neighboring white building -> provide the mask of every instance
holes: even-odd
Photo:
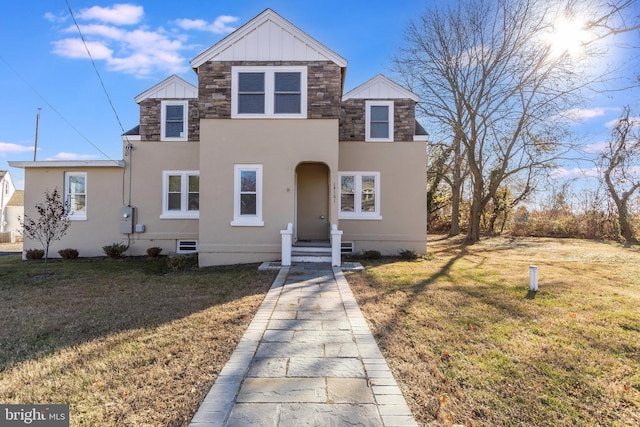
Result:
[[[0,170],[0,234],[0,242],[14,242],[17,234],[20,234],[20,230],[19,217],[24,216],[24,193],[20,190],[16,190],[9,172],[5,170]],[[10,238],[4,233],[11,232]]]

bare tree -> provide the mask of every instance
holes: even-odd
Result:
[[[420,111],[439,133],[448,135],[450,140],[461,144],[461,152],[466,152],[472,187],[472,197],[467,238],[470,244],[479,240],[481,217],[489,202],[505,182],[518,177],[533,183],[534,177],[552,167],[562,154],[569,149],[565,124],[555,118],[563,111],[577,104],[582,91],[596,80],[586,65],[597,44],[582,44],[583,55],[570,56],[567,52],[558,52],[550,40],[559,17],[576,15],[582,4],[573,0],[546,1],[542,0],[458,0],[450,6],[435,5],[409,26],[407,33],[407,46],[394,61],[394,67],[413,91],[421,96]]]
[[[630,219],[629,210],[629,205],[635,192],[640,188],[640,123],[632,117],[630,108],[625,106],[622,115],[612,130],[612,135],[605,149],[601,154],[599,160],[603,179],[609,194],[614,201],[618,214],[618,220],[622,236],[626,242],[637,242]]]
[[[70,223],[68,215],[68,204],[64,202],[57,189],[52,192],[45,191],[45,202],[34,205],[39,217],[35,219],[31,218],[25,214],[24,221],[20,221],[23,228],[24,235],[34,240],[38,240],[42,244],[44,251],[44,275],[47,275],[47,264],[49,249],[52,242],[60,239],[65,235]]]

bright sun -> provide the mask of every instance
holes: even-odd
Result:
[[[565,18],[558,18],[553,25],[553,32],[549,35],[548,40],[552,54],[556,56],[560,56],[564,54],[577,55],[581,53],[587,38],[587,32],[584,28],[583,20],[575,19],[570,20]]]

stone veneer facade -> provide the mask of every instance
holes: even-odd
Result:
[[[211,119],[222,118],[231,118],[231,66],[283,66],[304,65],[308,66],[307,77],[307,119],[317,119],[340,118],[339,141],[365,141],[365,99],[348,99],[342,103],[342,78],[340,66],[328,61],[320,61],[308,63],[302,63],[291,61],[236,61],[234,62],[208,62],[198,68],[198,99],[189,99],[189,120],[188,137],[189,141],[199,141],[199,118]],[[415,101],[408,99],[394,99],[394,141],[412,141],[415,133]],[[160,113],[161,99],[146,99],[140,103],[140,135],[142,141],[160,141],[160,128],[161,118]]]
[[[144,99],[140,104],[140,128],[139,133],[142,141],[160,141],[161,119],[161,103],[162,99]],[[199,119],[198,103],[197,99],[189,99],[188,124],[188,141],[199,141],[200,128]],[[170,100],[175,102],[175,99]]]
[[[365,141],[365,101],[368,99],[357,99],[353,98],[342,102],[342,109],[340,119],[340,141]],[[415,108],[416,102],[409,99],[389,99],[394,101],[394,141],[413,141],[413,137],[415,133]]]
[[[197,71],[198,82],[199,107],[201,118],[205,119],[226,118],[231,118],[231,71],[233,66],[307,66],[307,119],[315,119],[340,118],[340,104],[342,93],[342,78],[340,66],[328,61],[305,62],[285,61],[232,61],[230,62],[208,62],[200,66]]]

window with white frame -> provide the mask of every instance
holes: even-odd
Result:
[[[262,176],[263,168],[261,164],[236,164],[234,167],[234,214],[231,226],[263,226],[264,224],[262,217]]]
[[[65,172],[65,203],[68,205],[69,219],[74,220],[87,220],[87,172]]]
[[[161,141],[188,141],[188,100],[165,100],[161,102]]]
[[[380,172],[339,172],[340,189],[339,212],[339,219],[373,219],[378,220],[382,219],[380,211]]]
[[[163,206],[160,218],[165,219],[195,219],[199,218],[199,171],[163,171],[163,191],[162,200]]]
[[[365,140],[373,142],[390,142],[394,141],[394,101],[377,101],[365,101],[365,124],[366,128],[365,133]]]
[[[267,117],[290,118],[307,118],[307,68],[303,66],[237,66],[232,68],[232,118],[262,118]]]

